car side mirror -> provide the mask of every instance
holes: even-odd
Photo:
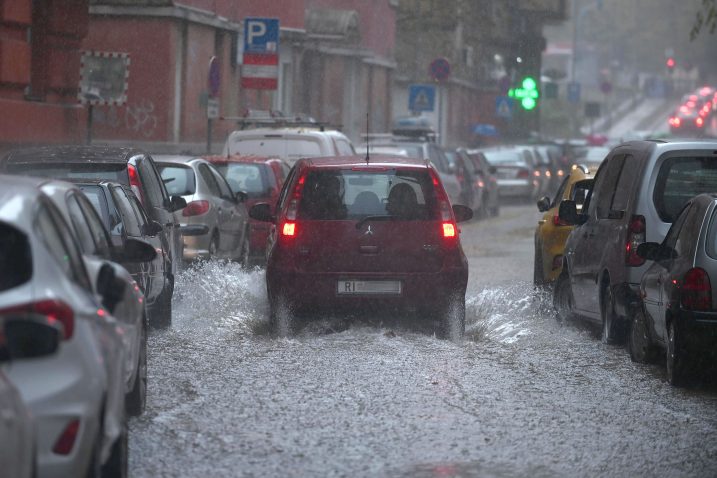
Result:
[[[134,238],[128,238],[125,242],[123,248],[118,248],[113,255],[113,260],[116,262],[126,262],[133,263],[152,262],[156,257],[157,253],[153,246],[143,240]]]
[[[639,245],[636,252],[638,256],[647,260],[656,261],[660,261],[672,259],[676,257],[676,251],[671,247],[654,242],[647,242]]]
[[[163,229],[161,224],[156,221],[150,221],[142,225],[142,232],[141,230],[142,235],[147,236],[154,237],[161,233]]]
[[[457,223],[464,222],[469,220],[473,218],[473,213],[472,209],[466,206],[462,205],[453,205],[452,207],[454,214]]]
[[[272,222],[276,219],[271,212],[271,205],[267,203],[258,203],[251,208],[249,212],[249,217],[256,220],[264,222]]]
[[[123,298],[125,290],[125,282],[120,279],[116,274],[113,267],[109,264],[105,263],[101,267],[98,273],[97,280],[97,291],[102,300],[102,305],[111,313],[113,313],[117,305]]]
[[[0,321],[5,339],[4,343],[0,345],[0,361],[9,360],[39,358],[54,354],[58,349],[63,336],[62,325],[58,322],[50,323],[49,319],[41,316],[16,318],[9,316],[4,322]]]
[[[550,209],[550,204],[551,202],[549,198],[550,197],[544,196],[537,201],[537,207],[539,211],[540,212],[544,212]]]
[[[577,207],[575,201],[571,200],[562,200],[559,206],[559,218],[564,222],[569,225],[574,225],[578,224],[579,220],[579,216],[577,212]]]
[[[175,212],[180,210],[186,207],[187,203],[185,199],[180,196],[172,196],[170,199],[170,203],[168,208],[170,212]]]
[[[237,204],[246,202],[248,198],[248,194],[246,192],[242,191],[237,191],[235,194],[236,202],[239,203]]]

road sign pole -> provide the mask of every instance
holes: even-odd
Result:
[[[93,110],[94,106],[91,102],[88,107],[86,134],[86,145],[90,145],[92,141],[92,137],[93,115]]]
[[[438,87],[438,141],[440,145],[444,145],[443,136],[443,88],[441,84]]]

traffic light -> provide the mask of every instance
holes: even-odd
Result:
[[[508,93],[509,97],[519,100],[523,109],[527,111],[533,110],[537,105],[537,101],[540,95],[538,91],[537,84],[534,78],[527,76],[521,81],[521,88],[510,89]]]
[[[674,58],[672,57],[668,57],[666,61],[666,66],[669,73],[672,73],[674,70],[676,63]]]

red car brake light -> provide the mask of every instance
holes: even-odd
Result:
[[[640,215],[633,215],[630,220],[628,228],[628,232],[625,246],[626,250],[626,265],[634,267],[643,265],[645,263],[645,259],[637,255],[637,247],[646,240],[646,225],[644,216]]]
[[[681,288],[681,303],[684,308],[690,310],[711,310],[712,306],[711,282],[708,274],[703,268],[692,268],[685,274]]]
[[[80,423],[79,419],[74,419],[66,426],[61,434],[56,441],[52,449],[53,453],[61,455],[69,455],[72,450],[78,434]]]
[[[442,225],[443,233],[443,237],[448,238],[452,238],[456,236],[456,232],[454,224],[450,222],[444,222]]]
[[[142,191],[141,184],[137,170],[135,166],[131,164],[128,164],[128,172],[129,184],[131,189],[143,205],[145,205],[144,197]]]
[[[295,236],[296,234],[296,223],[294,222],[286,222],[283,224],[282,231],[282,235],[285,236]]]
[[[518,172],[516,177],[520,179],[528,179],[530,176],[530,172],[526,169],[520,169]]]
[[[190,201],[184,209],[183,208],[182,214],[184,217],[188,217],[201,215],[206,213],[209,211],[210,205],[209,201],[206,200]]]
[[[58,322],[64,327],[63,339],[68,340],[73,336],[74,330],[74,313],[70,306],[61,300],[53,299],[49,299],[32,303],[24,304],[0,310],[0,315],[21,314],[36,314],[45,316],[51,324]]]

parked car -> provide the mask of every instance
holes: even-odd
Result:
[[[535,252],[533,282],[539,287],[552,285],[562,271],[565,244],[569,234],[573,227],[559,218],[559,205],[564,200],[575,200],[577,210],[581,210],[582,206],[589,191],[592,187],[592,176],[585,167],[575,167],[564,180],[555,195],[552,199],[544,195],[537,203],[538,209],[543,214],[535,231]]]
[[[182,239],[179,225],[173,214],[186,206],[185,200],[177,195],[170,197],[150,155],[144,151],[133,148],[94,146],[49,146],[36,148],[19,149],[10,152],[0,162],[0,172],[68,180],[81,179],[99,179],[117,182],[130,187],[144,207],[149,219],[160,224],[163,229],[160,235],[163,245],[163,249],[169,251],[170,269],[164,279],[162,296],[149,311],[151,321],[162,326],[171,326],[172,298],[175,278],[182,255]]]
[[[653,262],[642,277],[640,284],[642,305],[632,317],[628,348],[633,361],[646,362],[655,357],[657,347],[665,350],[668,382],[677,386],[682,385],[699,369],[699,359],[712,361],[717,341],[717,280],[717,193],[700,195],[688,202],[671,227],[662,243],[650,242],[638,246],[638,255]]]
[[[562,162],[561,149],[558,145],[552,144],[539,144],[534,147],[542,156],[548,164],[549,179],[548,191],[546,195],[551,196],[556,192],[569,172],[570,166]]]
[[[480,150],[462,150],[470,159],[474,169],[478,188],[482,194],[479,212],[479,216],[486,217],[486,212],[493,216],[498,216],[500,208],[500,201],[497,176],[497,170],[495,166],[490,165],[485,156]]]
[[[537,199],[541,184],[534,174],[535,170],[530,158],[522,149],[511,147],[497,147],[481,150],[487,160],[496,170],[498,189],[500,197],[510,197],[530,201]]]
[[[480,189],[474,174],[473,168],[469,168],[468,164],[469,160],[461,154],[455,149],[450,149],[444,151],[449,164],[449,168],[455,175],[460,186],[460,195],[457,203],[465,205],[475,211],[480,210],[480,201],[482,197],[482,192]]]
[[[546,195],[553,195],[550,191],[551,177],[552,173],[548,157],[543,157],[538,148],[533,145],[516,145],[515,147],[523,151],[527,163],[532,165],[532,172],[534,179],[537,183],[535,194],[535,199],[539,198]]]
[[[141,204],[130,188],[119,183],[100,180],[75,180],[74,183],[79,187],[95,208],[105,228],[109,231],[111,243],[119,253],[114,255],[117,262],[129,272],[144,294],[144,300],[148,310],[152,310],[161,299],[167,285],[164,279],[171,268],[168,250],[164,248],[160,235],[162,228],[158,222],[149,220]],[[134,239],[139,239],[151,245],[156,252],[154,260],[147,262],[128,261],[120,252],[127,249]],[[152,319],[150,313],[150,326],[168,326]]]
[[[470,219],[473,213],[465,206],[451,205],[434,166],[425,160],[374,155],[368,165],[364,156],[304,159],[297,162],[285,184],[276,207],[267,203],[256,204],[250,211],[252,218],[273,224],[270,235],[266,278],[271,320],[279,334],[290,331],[293,314],[318,308],[412,307],[424,311],[441,324],[439,330],[443,335],[454,337],[463,333],[468,265],[459,240],[457,222]]]
[[[232,131],[227,139],[222,152],[222,156],[235,155],[252,155],[268,157],[278,157],[286,161],[291,167],[299,158],[310,157],[343,156],[356,154],[354,147],[349,138],[339,131],[326,128],[317,124],[299,121],[297,125],[292,126],[291,121],[277,120],[274,126]]]
[[[250,209],[253,205],[262,202],[276,204],[281,189],[290,169],[285,162],[277,158],[269,158],[257,156],[246,156],[234,155],[229,157],[221,156],[211,156],[205,157],[226,179],[234,193],[245,192],[249,198],[245,201],[246,209]],[[249,218],[248,247],[244,247],[241,262],[247,267],[258,265],[264,265],[266,261],[266,247],[269,234],[269,224]]]
[[[233,192],[226,180],[212,164],[204,159],[188,156],[181,157],[173,156],[157,156],[156,163],[162,178],[170,194],[184,198],[187,203],[185,208],[175,213],[176,220],[183,226],[190,225],[201,225],[206,226],[205,234],[184,237],[184,259],[188,261],[200,258],[219,258],[239,261],[245,256],[244,249],[249,248],[248,213],[245,202],[249,195],[244,191]]]
[[[644,258],[637,255],[637,247],[644,242],[661,242],[670,226],[684,205],[694,196],[704,192],[717,191],[717,142],[661,141],[636,141],[622,144],[611,151],[598,170],[590,196],[579,215],[574,201],[566,200],[561,203],[559,216],[561,220],[576,226],[570,234],[566,243],[563,270],[555,286],[555,305],[560,315],[575,314],[602,325],[602,340],[610,344],[624,340],[628,321],[640,304],[639,287],[640,279],[648,266]]]
[[[0,317],[0,418],[0,435],[2,442],[0,449],[0,463],[2,463],[4,476],[20,478],[34,478],[37,466],[35,453],[37,438],[33,418],[29,410],[23,401],[19,392],[3,371],[1,367],[11,361],[35,359],[49,356],[57,352],[63,331],[57,323],[46,317],[16,317],[11,314]],[[8,270],[18,262],[8,255],[16,252],[13,247],[18,238],[14,232],[7,230],[0,224],[0,231],[10,233],[0,235],[0,266],[5,273],[0,282],[0,291],[4,291],[7,287],[11,287],[16,278],[22,277],[22,271]]]
[[[11,258],[10,267],[16,272],[0,293],[0,316],[51,318],[62,326],[63,338],[56,355],[30,360],[17,360],[1,366],[3,370],[20,392],[23,400],[33,415],[38,438],[36,447],[38,476],[97,476],[101,467],[110,476],[125,476],[127,460],[127,434],[125,408],[125,351],[120,324],[101,303],[115,301],[118,290],[111,267],[104,267],[90,275],[74,235],[57,206],[39,189],[38,180],[0,175],[0,238],[14,237],[5,256]]]
[[[147,369],[147,328],[146,305],[144,295],[128,271],[114,261],[122,261],[126,263],[145,264],[154,260],[157,254],[153,247],[140,239],[127,239],[123,247],[113,246],[97,211],[79,188],[69,183],[57,181],[40,180],[37,185],[57,207],[69,225],[79,246],[91,275],[96,270],[99,276],[101,268],[112,268],[112,286],[115,290],[112,297],[105,297],[102,303],[117,320],[117,327],[120,331],[125,350],[125,401],[128,412],[133,415],[140,415],[145,408]]]

